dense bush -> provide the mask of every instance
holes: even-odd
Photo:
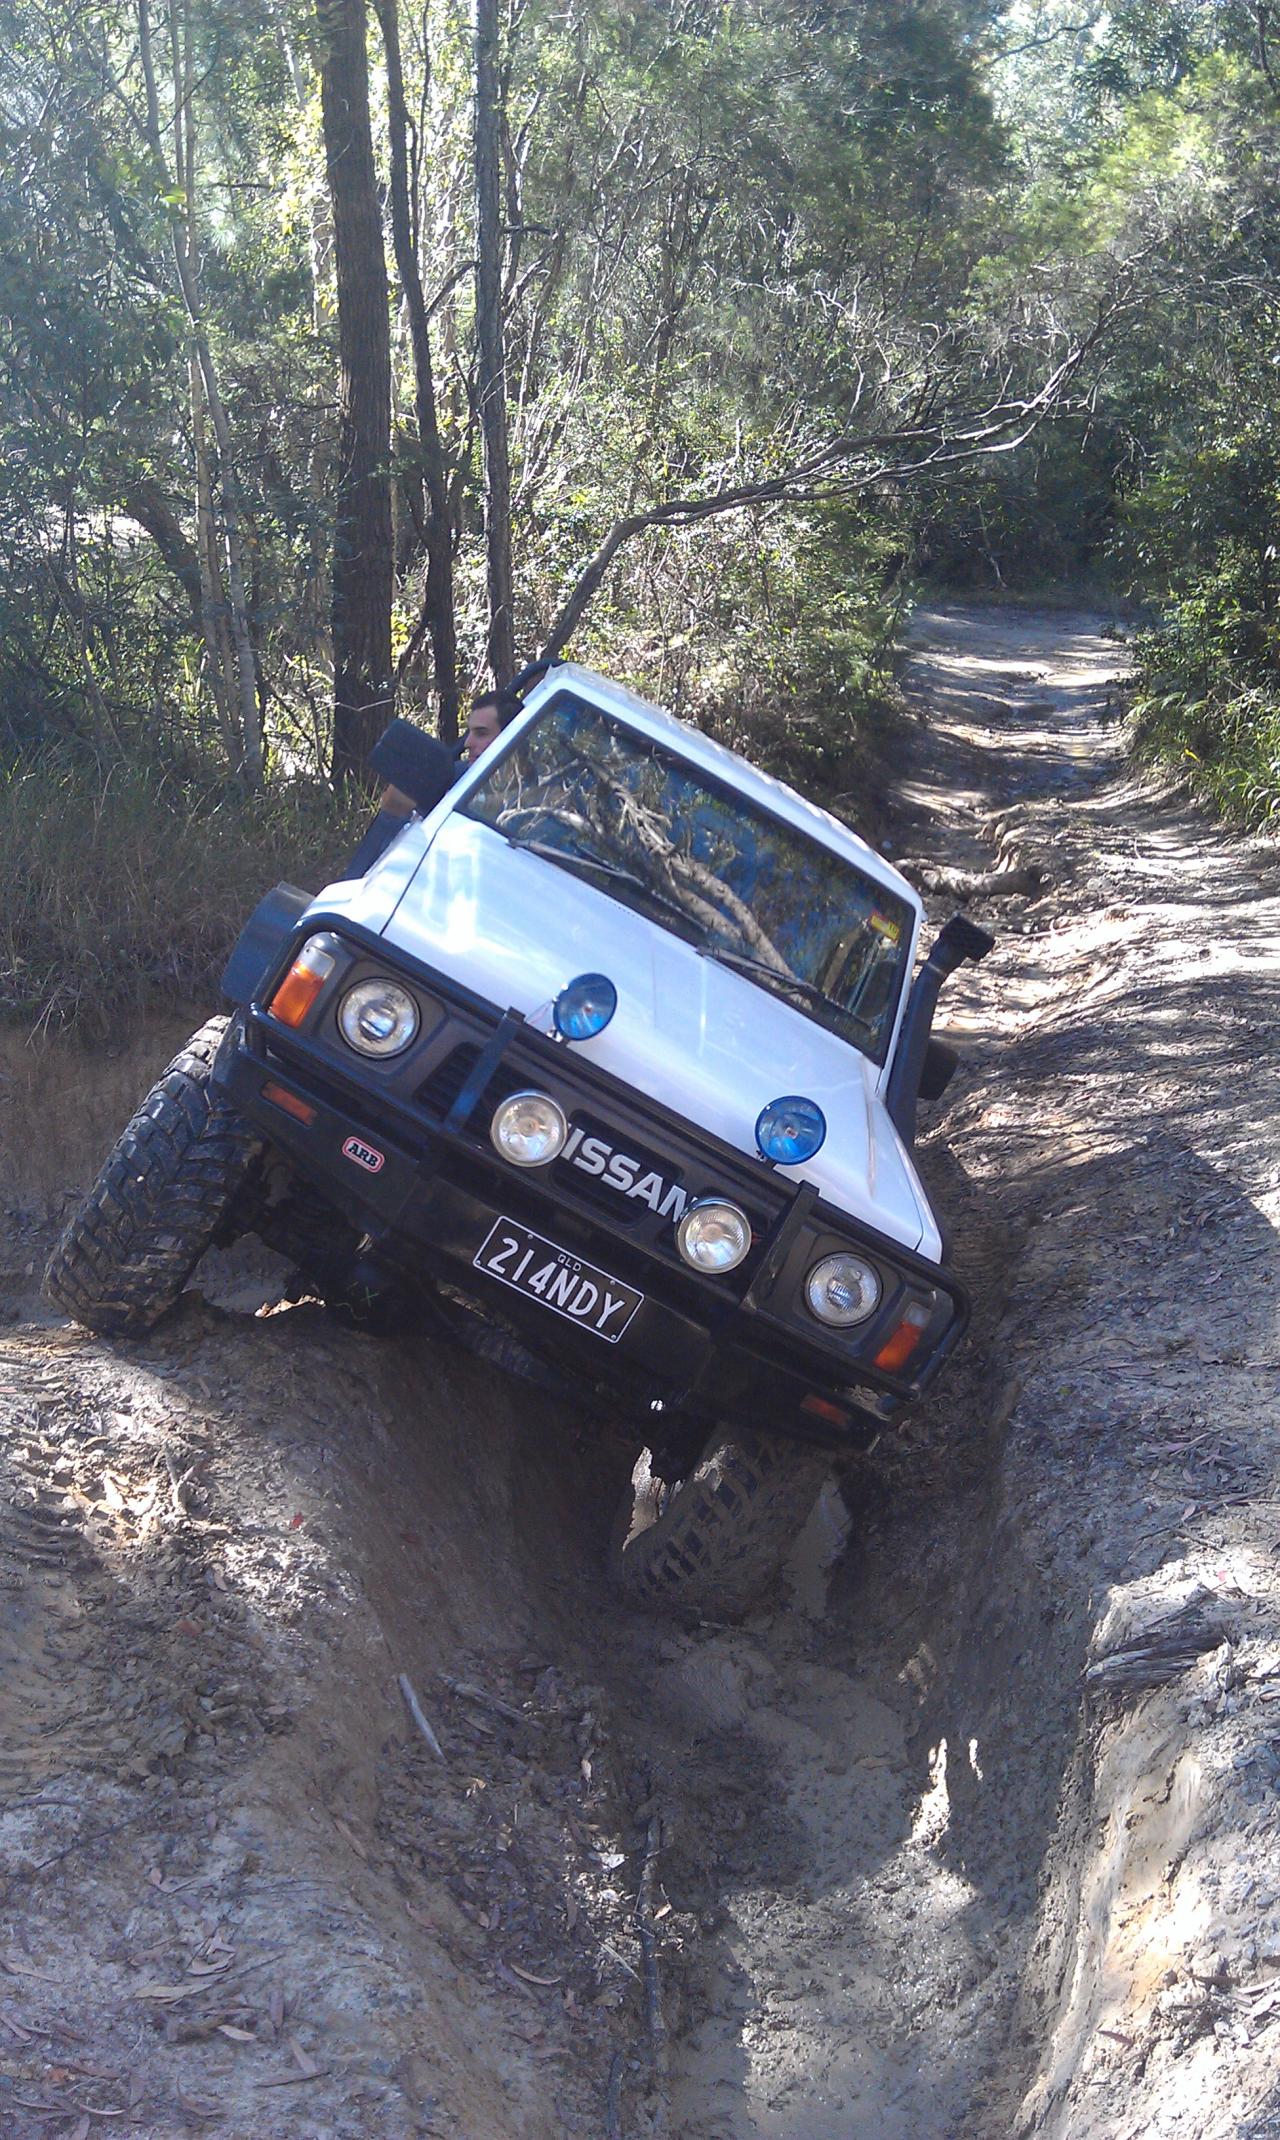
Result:
[[[1171,609],[1160,629],[1140,635],[1135,645],[1135,743],[1140,754],[1179,766],[1231,818],[1252,827],[1280,822],[1280,667],[1275,624],[1241,599],[1239,581],[1228,571],[1207,578]]]

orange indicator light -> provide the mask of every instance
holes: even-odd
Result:
[[[909,1303],[897,1326],[875,1357],[874,1365],[885,1372],[899,1372],[906,1364],[920,1341],[931,1314],[931,1307],[922,1303]]]
[[[296,1029],[302,1025],[335,966],[336,960],[330,939],[315,936],[305,943],[276,990],[269,1006],[272,1015],[282,1023]]]
[[[816,1394],[811,1393],[801,1400],[800,1410],[840,1427],[847,1427],[850,1421],[850,1414],[847,1409]]]
[[[262,1087],[262,1097],[309,1127],[315,1121],[317,1112],[316,1108],[274,1081],[265,1081]]]

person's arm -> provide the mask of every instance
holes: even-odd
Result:
[[[346,865],[346,874],[352,878],[364,875],[381,856],[415,811],[413,800],[394,785],[387,785],[382,792],[377,813]]]

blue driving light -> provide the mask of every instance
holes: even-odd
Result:
[[[556,1030],[564,1040],[581,1041],[596,1036],[608,1025],[617,1008],[617,989],[608,977],[596,972],[577,976],[563,988],[555,999],[552,1016]]]
[[[804,1097],[792,1095],[774,1099],[761,1112],[754,1127],[757,1144],[765,1159],[784,1165],[793,1165],[809,1159],[820,1149],[826,1134],[826,1118],[815,1102]]]

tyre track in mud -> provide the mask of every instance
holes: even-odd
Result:
[[[953,2135],[1264,2140],[1280,2016],[1280,1878],[1273,1865],[1280,1655],[1275,1512],[1275,950],[1280,916],[1273,862],[1127,779],[1106,692],[1118,655],[1093,618],[955,609],[924,618],[906,682],[923,715],[903,774],[897,849],[968,868],[1035,858],[1054,881],[1035,903],[974,909],[1003,933],[995,956],[948,987],[942,1017],[966,1059],[923,1144],[979,1312],[936,1404],[846,1477],[853,1540],[828,1585],[817,1571],[839,1522],[828,1499],[796,1565],[797,1596],[733,1628],[648,1620],[621,1608],[597,1575],[629,1452],[533,1390],[427,1340],[375,1345],[304,1306],[255,1318],[230,1311],[273,1296],[270,1269],[223,1271],[147,1343],[104,1345],[33,1311],[39,1219],[15,1208],[1,1289],[16,1320],[0,1340],[4,1491],[0,1499],[0,2131],[71,2134],[97,2104],[153,2140],[202,2130],[218,2140],[532,2140],[669,2131],[696,2140],[953,2140]],[[665,2033],[651,2038],[635,1902],[659,1840],[653,1914]],[[401,1702],[405,1673],[440,1738],[437,1760]]]
[[[1273,1053],[1280,909],[1273,857],[1128,777],[1110,688],[1120,655],[1094,618],[955,610],[925,619],[906,683],[924,718],[902,785],[899,848],[969,869],[1038,863],[1051,881],[1039,900],[978,910],[1003,934],[998,953],[944,995],[943,1018],[967,1060],[924,1145],[979,1312],[963,1359],[911,1433],[847,1477],[854,1537],[822,1613],[762,1615],[744,1630],[701,1629],[669,1637],[648,1691],[648,1716],[684,1719],[665,1777],[673,1810],[670,1887],[700,1908],[706,1943],[691,1971],[671,2087],[673,2129],[702,2140],[848,2140],[849,2135],[1257,2136],[1274,2130],[1274,2008],[1280,2008],[1279,1894],[1267,1800],[1280,1773],[1267,1702],[1280,1669],[1274,1423],[1279,1145]]]
[[[71,2131],[95,2108],[146,2135],[324,2136],[592,2132],[611,2059],[638,2041],[637,1954],[602,1693],[566,1663],[603,1645],[577,1635],[591,1585],[572,1584],[571,1618],[551,1541],[592,1527],[546,1465],[550,1445],[585,1493],[599,1466],[540,1399],[431,1344],[382,1346],[340,1330],[314,1305],[253,1321],[192,1300],[147,1341],[111,1344],[62,1328],[20,1323],[0,1344],[6,1522],[0,1522],[0,1862],[5,1902],[0,1954],[0,2129],[6,2136]],[[402,1673],[435,1731],[433,1751],[400,1700]]]

